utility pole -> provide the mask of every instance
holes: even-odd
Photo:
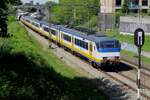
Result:
[[[105,24],[104,28],[105,32],[106,32],[106,0],[104,0],[104,24],[105,22],[104,26]]]
[[[138,64],[139,62],[138,66],[139,64],[138,68],[137,81],[137,100],[140,100],[140,78],[141,74],[140,76],[141,63],[141,47],[138,48],[139,55]]]
[[[50,40],[51,38],[51,33],[50,29],[51,25],[51,6],[50,4],[47,8],[46,6],[47,14],[47,18],[49,25],[49,36],[50,34],[49,39],[49,48],[51,48],[52,44]]]
[[[90,21],[89,10],[88,13],[88,27],[90,30],[91,31],[90,25]]]
[[[137,76],[137,100],[140,100],[140,90],[141,86],[140,85],[141,71],[141,46],[138,47],[138,52],[139,56],[138,63],[139,67],[138,65]],[[141,14],[140,16],[141,10],[141,5],[140,0],[139,1],[139,13],[138,11],[139,15],[138,13],[139,21],[139,26],[140,28],[141,20]],[[141,41],[141,37],[139,37],[139,41]],[[144,32],[143,31],[143,33],[144,33]]]
[[[101,17],[100,22],[100,29],[106,31],[106,2],[108,1],[104,0],[100,0],[100,12],[99,17]]]
[[[73,28],[76,24],[76,10],[74,6],[73,13],[73,25],[74,23]]]

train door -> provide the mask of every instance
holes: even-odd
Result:
[[[59,29],[58,32],[58,42],[61,43],[61,33]]]
[[[72,34],[72,49],[74,49],[74,36]]]
[[[93,46],[91,41],[89,44],[89,53],[91,60],[93,57]]]

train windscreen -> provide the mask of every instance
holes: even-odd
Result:
[[[119,41],[102,41],[98,43],[96,43],[97,47],[97,49],[101,49],[106,48],[104,49],[109,48],[120,48],[120,44]]]

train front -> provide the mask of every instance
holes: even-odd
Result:
[[[119,41],[114,39],[109,39],[110,38],[106,39],[103,39],[100,41],[96,43],[97,49],[97,57],[101,59],[100,63],[102,64],[100,65],[115,65],[115,66],[120,64],[120,57],[121,45]]]

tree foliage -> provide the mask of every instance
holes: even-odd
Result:
[[[21,0],[1,0],[0,3],[0,24],[1,22],[0,27],[0,36],[2,37],[6,37],[8,35],[7,32],[7,21],[8,11],[9,13],[8,9],[8,5],[10,4],[14,5],[18,5],[22,4]]]
[[[58,22],[62,24],[78,25],[79,25],[84,23],[88,21],[89,19],[98,14],[99,10],[99,0],[60,0],[60,2],[57,6],[53,7],[52,12],[52,20]]]
[[[0,27],[0,36],[2,36],[2,37],[7,35],[7,15],[8,15],[7,11],[8,7],[7,6],[8,0],[1,0],[0,5],[0,24],[1,22]]]
[[[129,0],[124,0],[124,2],[122,6],[121,11],[123,13],[127,13],[129,9],[129,5],[127,4],[129,4]]]
[[[23,4],[21,0],[10,0],[10,3],[13,5],[17,5],[15,6],[19,5],[22,5]]]

